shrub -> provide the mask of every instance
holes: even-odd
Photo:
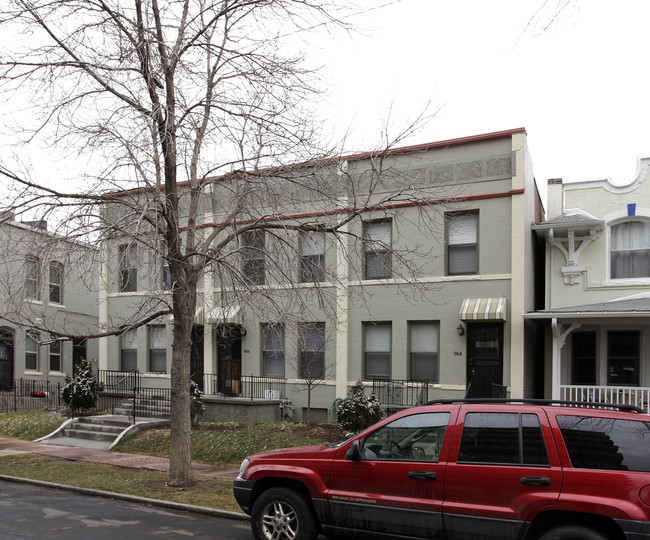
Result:
[[[98,383],[93,371],[92,367],[86,359],[82,359],[79,365],[77,374],[73,378],[66,376],[66,383],[61,392],[61,396],[63,400],[69,407],[72,412],[95,408],[96,404],[98,389]]]
[[[383,418],[383,410],[376,397],[373,393],[366,395],[361,381],[358,381],[351,389],[347,397],[338,405],[337,418],[338,423],[342,430],[357,433],[370,426]]]
[[[201,416],[205,409],[203,401],[203,394],[195,381],[191,380],[190,383],[191,412],[191,417],[193,424]]]

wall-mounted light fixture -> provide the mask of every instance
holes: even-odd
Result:
[[[244,326],[240,326],[240,336],[243,337],[247,335],[247,331],[245,327]]]
[[[461,323],[456,329],[458,334],[460,336],[464,335],[465,330]]]

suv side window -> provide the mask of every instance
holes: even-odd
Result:
[[[480,463],[543,466],[547,466],[549,461],[540,423],[537,414],[505,413],[489,413],[478,412],[469,414],[465,417],[458,458],[458,463]]]
[[[361,457],[365,460],[432,461],[437,463],[443,439],[450,417],[450,413],[446,412],[430,413],[416,414],[401,418],[383,426],[366,437],[361,444]]]
[[[650,472],[650,424],[646,422],[607,418],[558,415],[557,420],[573,467],[580,468],[619,470]]]

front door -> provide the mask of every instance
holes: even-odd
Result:
[[[13,389],[14,362],[13,341],[14,332],[10,329],[2,328],[4,329],[0,329],[0,389],[5,390]]]
[[[198,325],[192,327],[191,340],[190,366],[191,378],[198,386],[200,391],[204,392],[204,327]]]
[[[229,396],[235,396],[241,394],[241,354],[242,356],[241,331],[240,326],[236,325],[219,325],[217,328],[217,347],[218,369],[218,385],[217,389],[219,393]]]
[[[504,397],[494,389],[501,389],[503,381],[503,323],[497,323],[476,323],[468,324],[467,353],[467,397]]]

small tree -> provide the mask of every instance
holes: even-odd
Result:
[[[366,395],[361,381],[357,381],[348,394],[348,396],[340,403],[337,413],[337,420],[339,425],[343,430],[351,432],[359,432],[382,419],[384,412],[374,393]]]
[[[203,392],[199,388],[198,384],[194,381],[190,380],[191,411],[192,424],[194,424],[204,411],[205,407],[203,401]]]
[[[93,409],[96,405],[98,389],[98,383],[90,363],[86,359],[82,359],[79,365],[77,374],[73,378],[66,376],[66,383],[62,390],[61,395],[64,402],[69,406],[72,415],[77,411],[81,412],[85,409]]]

